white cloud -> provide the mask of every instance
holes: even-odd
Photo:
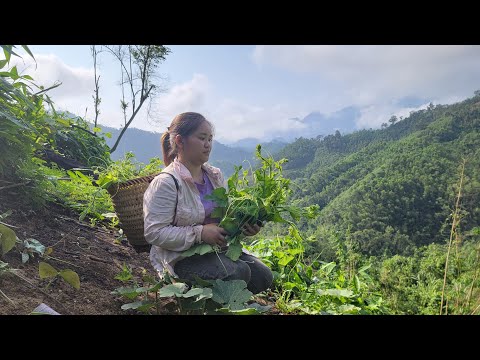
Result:
[[[24,57],[23,61],[17,58],[12,58],[12,65],[17,65],[18,70],[24,74],[28,74],[33,77],[37,85],[42,85],[46,88],[51,86],[58,81],[62,83],[59,87],[48,92],[48,94],[58,101],[70,100],[76,97],[91,96],[93,92],[94,80],[94,73],[93,68],[75,67],[68,66],[59,58],[55,55],[51,54],[47,55],[40,54],[36,54],[35,57],[37,64],[29,57]]]
[[[427,103],[417,107],[399,107],[394,105],[386,104],[373,105],[362,108],[360,117],[356,121],[356,125],[358,129],[365,128],[380,128],[382,123],[386,123],[389,125],[388,121],[392,116],[396,116],[400,120],[401,117],[406,118],[410,115],[410,112],[414,112],[423,109],[427,108],[429,104]]]
[[[215,125],[217,138],[220,142],[229,143],[245,138],[253,138],[269,140],[277,136],[281,136],[295,130],[302,129],[305,125],[293,119],[299,114],[298,110],[289,107],[285,105],[276,105],[272,107],[263,107],[255,105],[243,104],[230,99],[226,99],[221,103],[211,113],[211,119]]]
[[[452,45],[364,46],[256,46],[252,56],[255,63],[262,66],[271,65],[294,72],[312,74],[322,82],[331,84],[336,89],[346,89],[340,94],[332,90],[332,96],[340,108],[351,105],[365,107],[364,114],[359,122],[363,126],[375,126],[382,123],[384,114],[402,111],[400,107],[392,107],[393,100],[408,96],[415,96],[422,99],[431,99],[435,104],[448,99],[457,101],[473,95],[473,92],[479,88],[480,80],[480,46]],[[324,99],[323,103],[328,103],[330,99]]]
[[[158,131],[162,132],[171,122],[175,115],[188,111],[200,112],[215,125],[215,138],[222,142],[229,143],[247,137],[261,138],[278,136],[294,129],[300,128],[305,125],[288,119],[299,115],[297,110],[290,109],[284,105],[278,105],[271,107],[263,107],[258,105],[246,104],[215,94],[214,88],[205,75],[196,73],[191,80],[174,86],[167,93],[160,95],[155,102],[152,119]],[[152,124],[147,123],[145,119],[135,123],[135,127],[152,130]]]
[[[137,123],[136,127],[147,128],[154,126],[158,127],[160,132],[164,131],[164,128],[168,126],[177,114],[189,111],[203,113],[206,111],[206,105],[207,99],[211,97],[211,86],[207,77],[202,74],[194,74],[193,78],[187,82],[173,86],[170,90],[163,94],[160,94],[153,102],[150,123],[146,119],[140,124]]]
[[[77,67],[73,67],[66,64],[58,57],[52,54],[35,54],[36,63],[30,56],[23,56],[23,59],[12,57],[11,66],[16,65],[19,72],[23,75],[28,74],[34,78],[34,83],[38,86],[42,86],[46,89],[58,83],[62,83],[58,87],[47,91],[47,93],[53,101],[57,110],[67,110],[77,115],[84,116],[87,107],[93,107],[93,102],[92,98],[94,85],[94,73],[93,68]],[[33,88],[32,92],[41,90]]]

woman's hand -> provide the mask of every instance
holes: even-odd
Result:
[[[260,231],[261,227],[257,223],[253,225],[246,223],[243,227],[242,231],[244,235],[249,236],[253,236],[257,234]]]
[[[212,223],[211,224],[203,225],[202,233],[201,234],[201,238],[203,242],[213,246],[217,245],[221,247],[226,246],[225,234],[226,236],[228,232],[216,224]]]

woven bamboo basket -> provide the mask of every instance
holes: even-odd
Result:
[[[154,174],[147,176],[137,178],[110,186],[107,190],[111,196],[114,206],[116,212],[125,235],[130,245],[138,252],[149,252],[151,245],[146,242],[144,235],[143,202],[143,196],[150,183],[158,174]]]

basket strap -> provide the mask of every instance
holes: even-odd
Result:
[[[174,175],[170,173],[162,171],[160,174],[164,173],[170,175],[173,179],[175,183],[175,186],[177,190],[176,203],[174,213],[174,217],[172,223],[173,224],[175,223],[176,217],[177,208],[178,202],[178,198],[179,186],[178,181]]]

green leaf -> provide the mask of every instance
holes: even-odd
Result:
[[[130,303],[122,305],[121,308],[122,310],[126,310],[133,309],[145,312],[146,311],[155,305],[153,303],[149,301],[138,301],[136,302]]]
[[[71,121],[63,119],[56,119],[57,123],[58,123],[65,126],[66,127],[70,127],[71,125]]]
[[[46,249],[46,247],[37,240],[32,238],[25,240],[24,243],[25,248],[28,249],[32,250],[37,253],[41,255],[43,255]]]
[[[182,256],[187,257],[192,256],[196,254],[202,255],[214,251],[212,246],[208,244],[204,243],[202,244],[196,244],[191,247],[188,249],[182,252]]]
[[[0,60],[0,69],[1,69],[7,64],[7,60]]]
[[[24,50],[35,60],[34,56],[30,50],[27,45],[21,45]]]
[[[222,219],[225,213],[225,208],[221,207],[215,207],[210,216],[213,218]]]
[[[278,261],[279,266],[280,265],[281,266],[285,266],[291,261],[295,258],[293,257],[295,256],[287,255],[283,257]]]
[[[318,289],[317,291],[320,296],[325,296],[323,295],[339,297],[344,297],[349,298],[353,296],[353,291],[346,289],[325,289],[327,290]]]
[[[338,311],[343,314],[350,314],[359,313],[357,312],[361,310],[361,308],[351,304],[345,304],[340,306],[339,305]]]
[[[43,279],[57,276],[58,275],[58,271],[53,267],[49,264],[44,262],[40,262],[39,265],[39,275],[41,279]]]
[[[109,131],[108,133],[104,133],[104,136],[110,139],[111,137],[112,139],[112,135]]]
[[[230,244],[226,253],[226,256],[230,258],[231,260],[236,261],[240,256],[242,252],[242,245],[239,241],[235,241]]]
[[[186,293],[182,295],[185,298],[187,298],[195,296],[203,293],[203,289],[201,288],[193,288]]]
[[[60,276],[69,284],[73,287],[78,290],[80,289],[80,280],[78,274],[74,271],[69,269],[65,269],[65,270],[60,271]]]
[[[246,289],[247,285],[245,281],[241,280],[235,280],[225,281],[217,279],[212,290],[213,295],[212,300],[232,310],[237,310],[245,308],[244,304],[250,299],[253,293]]]
[[[12,67],[10,71],[10,75],[13,80],[17,80],[19,77],[17,70],[17,67],[15,66],[13,67]]]
[[[94,133],[101,132],[101,128],[99,127],[94,127],[93,130]]]
[[[195,301],[200,301],[200,300],[212,298],[213,294],[212,289],[208,288],[203,288],[203,292],[197,297]]]
[[[232,236],[239,230],[234,218],[224,218],[219,225],[228,232],[229,235]]]
[[[227,313],[235,315],[257,315],[260,313],[254,308],[245,308],[236,310],[232,310],[228,308],[221,308],[216,310],[216,311],[222,313]]]
[[[167,285],[160,289],[159,293],[159,297],[169,297],[173,296],[182,297],[183,293],[186,289],[187,285],[183,283],[174,283],[176,284],[171,284]]]
[[[361,273],[365,271],[371,267],[372,265],[373,264],[368,264],[366,265],[365,265],[358,270],[359,273]]]
[[[226,189],[223,187],[219,187],[212,191],[213,192],[209,195],[205,196],[205,199],[213,201],[217,204],[217,206],[223,207],[227,207],[228,205],[228,197],[226,193]]]
[[[120,287],[111,292],[112,293],[110,294],[123,296],[131,300],[132,300],[138,297],[140,295],[136,292],[136,288],[132,287]]]
[[[1,253],[2,257],[4,255],[12,249],[15,245],[16,239],[16,235],[14,231],[6,226],[2,224],[0,224],[0,241]]]
[[[360,280],[357,275],[354,275],[354,279],[355,289],[358,293],[359,292],[361,288],[361,284]]]
[[[322,265],[321,270],[325,272],[327,275],[331,273],[332,270],[336,267],[336,263],[335,262],[332,262]]]
[[[247,306],[247,308],[253,308],[259,313],[261,313],[266,312],[272,308],[272,306],[270,305],[261,305],[257,303],[252,303]]]

